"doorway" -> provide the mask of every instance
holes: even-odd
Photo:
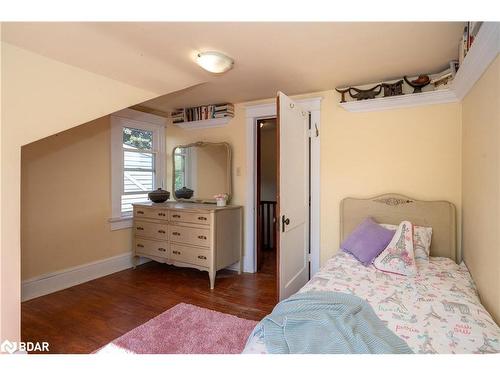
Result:
[[[303,202],[300,206],[309,206],[309,256],[310,260],[307,270],[307,274],[313,275],[319,270],[320,258],[320,171],[321,97],[317,97],[294,100],[279,92],[279,100],[262,104],[250,105],[246,107],[246,133],[248,146],[246,152],[246,194],[244,230],[245,236],[244,271],[252,273],[257,272],[257,254],[258,250],[257,241],[258,229],[257,214],[259,209],[257,195],[257,171],[259,164],[257,160],[257,151],[258,121],[268,119],[277,118],[277,140],[278,156],[284,152],[286,156],[281,161],[286,160],[285,164],[278,167],[278,175],[282,181],[310,181],[308,189],[310,194],[308,201]],[[291,269],[303,261],[297,262],[289,258],[294,257],[293,252],[288,249],[289,245],[295,246],[299,241],[291,238],[291,231],[298,232],[297,226],[304,222],[297,216],[302,216],[301,208],[297,203],[302,201],[297,198],[301,193],[292,191],[298,186],[285,182],[286,190],[277,192],[278,196],[285,192],[285,199],[276,199],[284,205],[277,204],[276,239],[277,250],[276,285],[287,286],[287,293],[293,293],[293,289],[299,285],[299,277],[294,276],[298,273]],[[310,175],[296,176],[303,168],[298,166],[294,150],[302,149],[302,140],[299,147],[296,141],[305,139],[309,146],[309,155],[300,152],[305,158],[304,162],[308,164]],[[299,120],[303,113],[308,121],[309,129],[305,129],[305,133],[298,135],[295,131]],[[281,250],[282,236],[286,237],[286,251]],[[295,167],[289,168],[292,163]]]
[[[256,246],[257,254],[257,272],[264,273],[275,276],[277,275],[277,248],[276,244],[277,224],[277,172],[278,168],[277,121],[276,117],[261,119],[256,121],[257,148],[256,183],[256,196],[257,220],[256,224],[257,234],[257,242]]]

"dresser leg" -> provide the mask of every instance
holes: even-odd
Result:
[[[136,268],[139,262],[139,256],[134,255],[133,258],[133,269],[137,269]]]
[[[216,272],[217,271],[212,271],[214,272],[209,272],[210,285],[210,289],[214,289],[215,280]]]
[[[238,271],[238,275],[241,275],[243,271],[243,260],[240,260],[239,265]]]

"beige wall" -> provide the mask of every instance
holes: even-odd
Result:
[[[461,166],[460,104],[455,103],[367,113],[350,113],[338,106],[339,96],[330,91],[322,93],[323,98],[321,116],[321,263],[329,258],[339,248],[339,205],[342,198],[349,196],[366,197],[389,192],[394,192],[425,200],[448,200],[455,204],[459,213],[461,205]]]
[[[111,204],[110,117],[106,116],[99,119],[24,146],[21,155],[21,275],[24,280],[131,251],[131,229],[111,231],[108,221],[111,214]]]
[[[461,205],[461,110],[459,103],[426,106],[378,112],[358,113],[349,113],[338,105],[341,96],[333,91],[323,91],[294,97],[298,99],[305,98],[322,97],[321,108],[321,164],[320,168],[321,180],[321,265],[334,254],[339,246],[339,205],[342,198],[349,196],[366,197],[389,192],[401,193],[420,199],[441,199],[448,200],[455,204],[459,216]],[[245,118],[236,117],[233,121],[245,126]],[[258,104],[271,101],[270,100],[254,102]]]
[[[1,88],[2,92],[1,103],[2,110],[1,147],[1,205],[0,282],[0,328],[0,341],[8,338],[17,342],[20,338],[20,288],[21,274],[20,251],[20,216],[21,146],[47,136],[149,99],[164,93],[153,93],[74,67],[41,56],[3,42],[1,46]]]
[[[21,261],[21,279],[25,280],[46,274],[131,251],[132,234],[130,229],[111,231],[108,221],[111,214],[111,202],[110,119],[108,115],[96,120],[26,145],[22,147],[22,185],[21,238],[22,242]],[[167,185],[171,191],[171,153],[175,145],[188,143],[199,140],[210,141],[226,141],[231,144],[239,143],[233,153],[233,173],[236,174],[236,166],[244,165],[241,143],[242,135],[234,129],[234,124],[230,123],[227,128],[193,131],[188,131],[175,127],[167,129],[168,170],[169,174]],[[244,189],[239,185],[239,176],[234,176],[234,202],[242,202],[244,198]],[[203,158],[198,167],[202,169],[207,155],[198,155]]]
[[[339,95],[331,90],[298,96],[298,98],[323,96],[321,106],[321,264],[336,252],[339,246],[339,206],[341,199],[347,196],[365,197],[390,192],[405,194],[420,199],[437,200],[441,199],[448,200],[456,205],[460,224],[461,193],[461,108],[459,103],[436,105],[369,113],[349,113],[339,106]],[[235,105],[235,117],[227,127],[197,130],[186,130],[170,125],[167,131],[167,178],[171,187],[171,150],[176,145],[200,140],[209,141],[227,141],[232,145],[235,158],[233,166],[236,204],[245,204],[246,146],[246,128],[245,105],[260,104],[273,100],[269,99],[255,102]],[[240,176],[236,175],[236,168],[240,168]]]
[[[463,100],[462,109],[463,144],[463,249],[464,259],[477,285],[482,302],[498,323],[500,323],[500,144],[500,57],[497,57],[473,88]]]
[[[337,105],[338,97],[330,91],[307,95],[323,97],[321,117],[322,126],[321,135],[322,148],[321,155],[321,259],[322,263],[338,249],[339,215],[338,206],[344,196],[369,196],[391,191],[409,195],[421,199],[447,199],[461,207],[460,176],[460,106],[456,104],[439,105],[391,111],[360,114],[348,113]],[[106,117],[95,122],[26,146],[23,151],[23,197],[30,197],[23,209],[23,255],[23,279],[108,257],[130,249],[130,231],[110,232],[106,221],[109,216],[109,130]],[[169,124],[166,133],[167,157],[167,188],[171,190],[172,180],[171,152],[176,145],[199,141],[228,142],[233,147],[233,203],[245,205],[246,147],[245,105],[237,104],[235,117],[226,127],[209,129],[185,130]],[[87,173],[98,183],[93,186],[88,199],[78,203],[80,209],[92,211],[86,222],[65,225],[66,234],[52,249],[50,245],[54,240],[49,227],[59,225],[59,217],[67,206],[74,205],[70,191],[75,190],[78,196],[84,194],[86,188],[76,185],[78,170],[74,169],[71,178],[62,172],[72,165],[81,165],[86,155],[92,155],[92,160],[85,165],[95,164],[98,168],[88,168]],[[50,170],[54,180],[66,181],[59,188],[60,211],[53,209],[50,220],[36,224],[40,217],[57,199],[42,201],[36,199],[36,194],[51,196],[54,187],[44,183],[43,169]],[[68,244],[81,236],[77,226],[84,224],[94,234],[87,242],[93,243],[66,254]],[[48,234],[43,239],[34,237],[39,228]],[[45,261],[39,261],[41,248],[47,256]],[[37,182],[29,184],[30,178]],[[40,186],[38,193],[34,186]]]
[[[439,105],[389,111],[359,114],[349,113],[339,107],[337,95],[330,91],[306,95],[323,97],[321,116],[321,263],[333,255],[339,246],[339,203],[342,198],[348,196],[369,196],[390,191],[409,195],[421,199],[446,199],[456,204],[459,211],[461,204],[461,169],[460,105],[456,104]],[[98,128],[87,125],[66,133],[65,138],[54,137],[29,145],[26,149],[31,150],[33,166],[39,163],[53,164],[54,174],[68,163],[81,161],[84,150],[81,146],[85,141],[91,149],[96,150],[94,159],[104,161],[95,173],[101,183],[95,187],[94,193],[101,206],[109,206],[109,176],[104,179],[109,167],[109,158],[102,153],[109,148],[108,133],[93,134]],[[236,114],[226,127],[209,129],[185,130],[169,124],[166,133],[167,157],[167,189],[172,190],[172,173],[171,152],[176,145],[197,141],[228,142],[233,148],[233,204],[245,204],[246,154],[246,129],[245,106],[239,103],[235,108]],[[105,248],[95,245],[83,255],[80,251],[56,262],[48,261],[46,265],[36,264],[37,257],[23,261],[23,279],[60,269],[117,254],[130,248],[127,231],[111,236],[107,224],[102,222],[109,215],[104,208],[100,214],[93,217],[94,223],[87,223],[95,232],[95,242],[103,244]],[[68,228],[68,236],[52,253],[63,252],[65,241],[79,236],[75,229]],[[27,234],[23,239],[27,254],[35,254]],[[34,150],[45,150],[47,154],[42,161],[36,161],[40,155]],[[55,152],[64,143],[74,145]],[[33,199],[32,208],[44,206]],[[105,194],[105,202],[98,198],[98,194]],[[23,206],[24,217],[28,217],[28,210]],[[79,189],[70,184],[67,189]],[[67,195],[67,204],[71,204],[71,198]],[[59,214],[55,212],[52,217],[56,219]],[[91,205],[81,205],[91,209]]]

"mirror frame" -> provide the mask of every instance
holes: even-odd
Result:
[[[228,195],[227,202],[228,204],[232,198],[232,186],[233,182],[232,169],[232,152],[231,145],[226,142],[206,142],[200,141],[188,144],[182,145],[178,145],[173,148],[172,155],[172,194],[173,198],[177,201],[189,202],[208,203],[216,203],[216,199],[204,198],[199,198],[197,199],[193,198],[187,199],[181,198],[177,198],[175,191],[175,153],[178,148],[198,147],[215,146],[225,146],[227,153],[227,171],[229,178],[229,182],[226,194]]]

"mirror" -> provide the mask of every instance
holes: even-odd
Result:
[[[231,196],[232,181],[231,158],[231,149],[229,144],[224,142],[220,143],[198,142],[191,144],[178,146],[173,149],[173,195],[176,200],[184,200],[202,202],[215,202],[214,194],[227,194],[229,203]]]

